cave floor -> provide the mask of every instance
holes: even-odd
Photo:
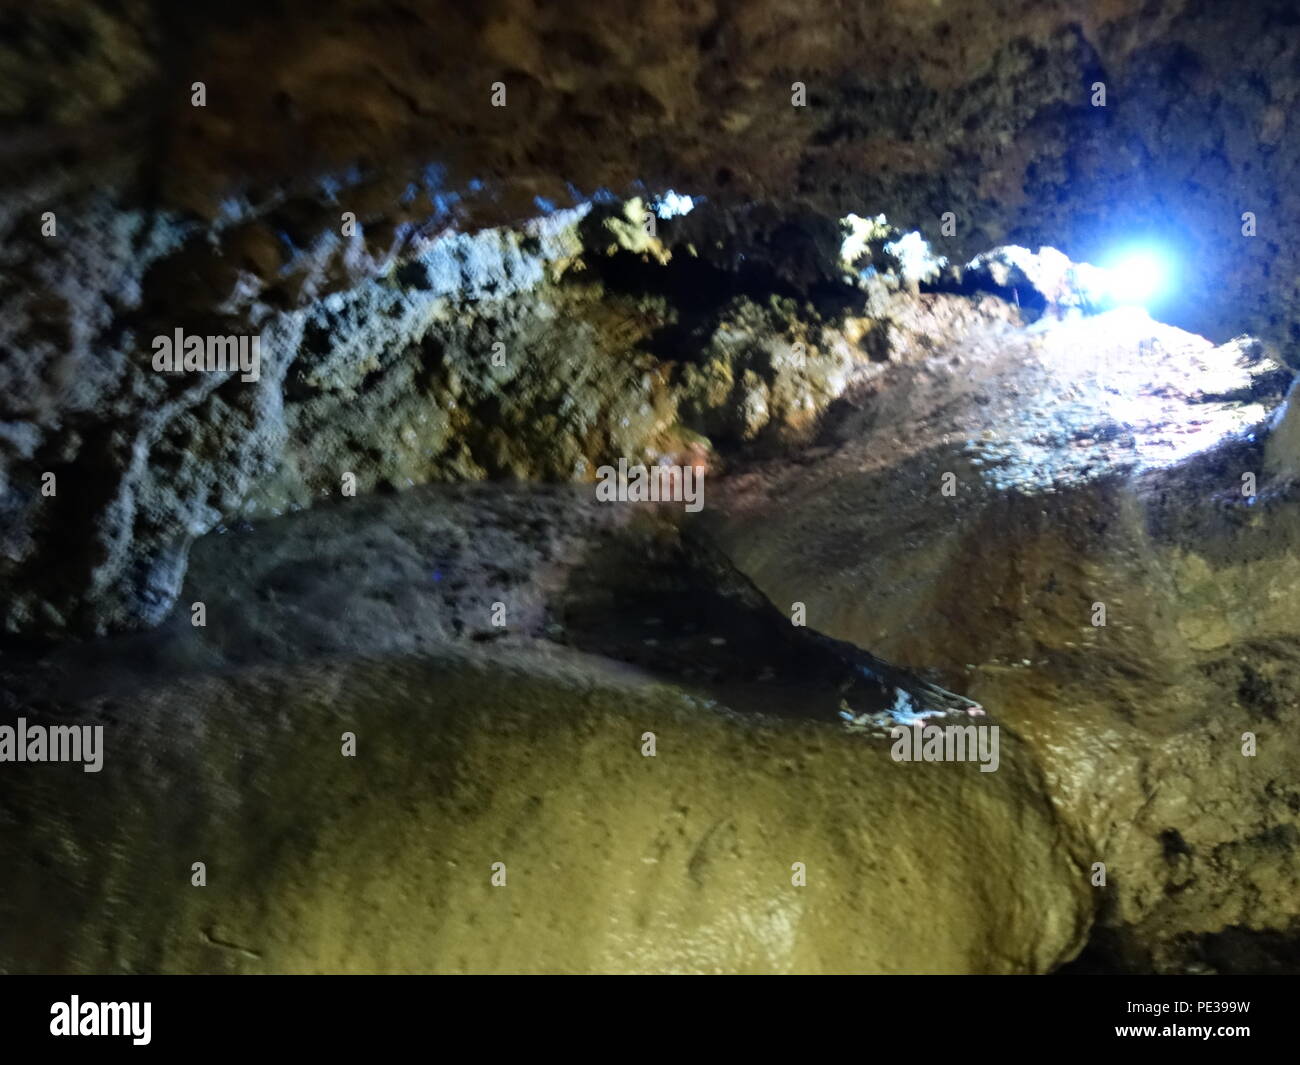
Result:
[[[1278,398],[1269,364],[1243,342],[1219,347],[1128,315],[969,335],[926,361],[886,368],[849,389],[808,448],[710,476],[706,509],[697,519],[670,505],[599,505],[588,486],[434,485],[235,524],[196,544],[181,605],[156,632],[63,645],[56,650],[7,649],[1,664],[5,717],[124,724],[130,770],[167,788],[174,809],[163,826],[136,824],[180,863],[187,826],[213,816],[214,791],[256,823],[270,792],[243,793],[239,714],[260,719],[253,731],[297,729],[270,677],[288,672],[343,716],[358,697],[352,677],[404,677],[383,699],[419,699],[410,686],[441,685],[471,700],[486,674],[560,684],[560,701],[675,699],[687,714],[776,730],[765,749],[773,766],[798,774],[807,750],[834,749],[892,803],[879,760],[887,726],[919,712],[966,721],[972,707],[1007,732],[1016,768],[1007,772],[1013,796],[1039,811],[1025,853],[1050,838],[1042,870],[991,859],[998,876],[1025,878],[1024,935],[1043,949],[1019,946],[1005,954],[1011,971],[1042,971],[1074,957],[1093,926],[1109,945],[1106,963],[1162,971],[1207,971],[1207,948],[1225,928],[1256,946],[1236,954],[1210,951],[1230,971],[1237,956],[1259,957],[1258,937],[1282,937],[1294,920],[1298,792],[1286,741],[1298,729],[1300,631],[1289,597],[1277,593],[1258,556],[1266,526],[1272,559],[1296,536],[1298,500],[1279,490],[1264,500],[1242,499],[1238,471],[1255,466],[1257,435]],[[73,901],[92,872],[83,853],[102,816],[131,817],[131,787],[114,793],[126,807],[97,809],[90,777],[58,797],[58,843],[36,845],[31,811],[55,800],[20,790],[6,796],[8,869],[59,869]],[[268,954],[254,949],[232,959],[210,920],[187,912],[206,947],[153,942],[143,953],[83,952],[68,941],[44,957],[51,966],[261,965]],[[454,706],[426,707],[410,719],[454,746],[438,754],[459,780],[467,741],[448,717]],[[180,713],[191,731],[189,755],[149,754],[147,737],[157,738],[158,713]],[[840,964],[831,957],[771,962],[774,932],[758,936],[761,949],[738,966],[818,970]],[[683,862],[689,882],[727,817],[706,826]],[[196,771],[196,753],[217,712],[223,754]],[[1121,888],[1102,898],[1087,885],[1095,862],[1107,863]],[[1238,757],[1236,735],[1251,729],[1269,738],[1259,760]],[[879,832],[879,822],[805,825],[803,830]],[[718,806],[754,769],[720,774]],[[980,967],[958,942],[936,964]],[[876,735],[848,735],[842,717],[866,715]],[[280,955],[274,964],[310,968],[327,955]],[[916,920],[906,907],[888,919],[904,939]],[[451,968],[492,971],[493,957],[460,958]],[[888,941],[873,948],[919,966],[917,955]],[[963,866],[943,890],[975,891]],[[1250,883],[1250,902],[1226,889],[1236,877]],[[14,891],[13,920],[36,881]],[[1097,626],[1093,607],[1109,606],[1112,624]],[[505,729],[551,727],[526,716]],[[383,949],[356,964],[385,968]]]

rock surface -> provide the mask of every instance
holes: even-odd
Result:
[[[332,0],[166,4],[64,0],[0,19],[0,711],[107,723],[116,754],[101,775],[22,771],[0,795],[12,889],[0,902],[0,969],[31,970],[1049,971],[1091,943],[1085,963],[1168,972],[1295,968],[1299,661],[1295,652],[1300,414],[1280,401],[1300,356],[1299,21],[1289,2],[946,0],[940,3],[680,5]],[[709,508],[683,540],[721,550],[785,617],[797,601],[837,656],[877,652],[919,693],[925,680],[979,700],[1006,735],[1005,770],[896,765],[873,737],[838,732],[835,678],[728,674],[762,655],[738,636],[598,624],[646,586],[595,564],[613,539],[650,560],[673,524],[624,543],[626,516],[590,502],[595,467],[624,458],[708,468]],[[1136,243],[1164,248],[1177,273],[1156,325],[1130,316],[1064,317],[1078,299],[997,266],[1004,244],[1051,245],[1089,262]],[[158,372],[155,337],[261,337],[258,374]],[[948,266],[910,277],[883,238],[918,229]],[[338,757],[338,733],[356,721],[368,765]],[[38,931],[27,916],[53,898],[67,919]],[[637,750],[647,720],[669,741],[655,760]],[[840,218],[868,222],[846,263]],[[194,860],[210,862],[210,888],[188,886]],[[491,861],[507,861],[511,887],[489,887]],[[545,491],[503,486],[506,480],[577,482]],[[792,861],[809,861],[809,887],[789,887]],[[442,494],[420,484],[494,481]],[[843,698],[853,722],[882,719]]]
[[[568,491],[448,489],[315,510],[201,543],[190,580],[208,608],[207,625],[62,647],[5,676],[3,720],[104,726],[103,769],[90,774],[73,765],[7,765],[0,858],[8,872],[0,912],[0,970],[11,972],[1040,972],[1071,958],[1083,944],[1093,905],[1077,843],[1057,820],[1035,762],[1015,736],[1003,738],[996,773],[969,764],[894,762],[885,742],[843,732],[820,684],[783,679],[778,714],[755,713],[748,700],[725,704],[692,683],[670,683],[628,663],[563,647],[550,615],[594,549],[622,533],[623,511],[577,505]],[[496,595],[509,606],[505,630],[487,624]],[[37,906],[60,917],[36,928],[27,918]],[[356,735],[356,758],[341,755],[346,732]],[[192,885],[193,863],[203,861],[207,886]],[[493,886],[494,862],[505,863],[505,885]],[[635,569],[622,577],[630,591],[644,576]]]
[[[1079,949],[1087,919],[1089,895],[1029,766],[1009,748],[999,773],[952,773],[949,766],[903,767],[831,728],[728,721],[668,690],[613,680],[587,661],[480,654],[462,661],[362,663],[168,686],[107,717],[109,754],[101,774],[29,772],[21,783],[22,820],[7,808],[0,968],[8,972],[970,972],[1039,972]],[[37,926],[24,918],[36,907],[62,915],[56,927]],[[357,735],[357,759],[340,757],[342,732]],[[190,886],[195,861],[207,862],[207,887]],[[646,730],[659,737],[656,758],[639,753]],[[796,861],[807,866],[807,887],[792,886]],[[505,862],[506,885],[491,886],[495,862]]]
[[[961,361],[952,377],[923,364],[898,371],[912,379],[859,397],[814,460],[766,462],[727,480],[704,519],[732,558],[778,606],[803,601],[810,625],[906,666],[932,669],[939,683],[977,699],[1035,751],[1060,816],[1094,847],[1090,862],[1105,863],[1109,885],[1097,893],[1108,955],[1139,970],[1196,971],[1232,964],[1231,952],[1207,955],[1207,942],[1227,929],[1248,937],[1285,936],[1296,928],[1300,883],[1295,872],[1300,736],[1300,682],[1294,588],[1300,587],[1297,496],[1293,482],[1265,475],[1262,436],[1278,396],[1273,372],[1239,344],[1218,348],[1165,326],[1103,318],[1049,324],[1044,331],[999,330],[937,352],[933,364]]]
[[[565,219],[480,239],[471,234],[614,195],[659,195],[672,188],[707,198],[711,214],[680,236],[726,272],[767,261],[802,294],[833,271],[836,218],[883,211],[896,226],[921,229],[953,264],[1006,242],[1053,245],[1082,260],[1148,237],[1170,248],[1183,267],[1165,319],[1221,341],[1249,331],[1294,361],[1300,293],[1295,287],[1297,39],[1290,5],[1264,0],[1225,7],[1175,0],[1153,4],[951,0],[938,6],[896,1],[851,10],[835,5],[657,8],[500,0],[463,12],[439,3],[192,3],[179,13],[139,1],[114,4],[68,1],[6,16],[0,113],[8,139],[0,164],[0,266],[10,274],[0,335],[0,506],[5,632],[41,637],[151,626],[167,613],[182,580],[189,543],[262,493],[268,506],[317,497],[351,471],[365,484],[522,470],[565,478],[605,440],[628,450],[661,429],[653,366],[627,366],[621,349],[580,328],[566,366],[551,350],[572,306],[485,306],[538,280]],[[150,371],[150,339],[180,327],[195,335],[262,335],[266,372],[255,386],[214,375],[186,383]],[[739,376],[748,406],[701,422],[749,438],[773,406],[802,418],[843,370],[838,355],[796,392]],[[317,440],[345,417],[398,454],[355,470],[346,440]],[[727,373],[707,363],[689,387],[696,403],[727,392]],[[502,412],[511,431],[474,430],[516,382],[524,394]],[[497,342],[526,353],[503,373],[489,362]],[[41,495],[53,473],[58,496]]]

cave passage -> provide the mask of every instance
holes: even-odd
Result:
[[[1300,425],[1294,380],[1300,361],[1300,21],[1288,3],[1040,0],[706,5],[324,0],[245,3],[68,0],[0,18],[0,972],[52,976],[36,1012],[0,1001],[0,1025],[54,1039],[145,1038],[146,1015],[90,999],[81,976],[380,974],[1056,974],[1142,977],[1134,1002],[1193,995],[1163,975],[1217,975],[1216,1000],[1252,999],[1246,976],[1300,972]],[[296,1002],[287,978],[270,994],[158,986],[153,1046],[193,1039],[217,1015],[250,1032],[262,1000]],[[1031,1013],[1075,1032],[1134,1022],[1100,991],[1038,980],[1015,1001],[983,989],[1001,1034]],[[407,1015],[331,982],[311,1016]],[[141,1007],[154,990],[112,982],[101,993]]]

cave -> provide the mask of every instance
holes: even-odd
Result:
[[[0,972],[15,974],[818,974],[1252,975],[1300,973],[1300,283],[1300,25],[1289,0],[960,0],[834,4],[389,0],[65,0],[0,14],[0,849]]]

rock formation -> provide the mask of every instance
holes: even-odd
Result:
[[[1144,971],[1295,969],[1297,925],[1297,498],[1300,416],[1286,398],[1300,355],[1300,18],[1284,0],[1218,5],[1196,0],[899,0],[859,5],[445,2],[64,0],[0,16],[0,723],[105,725],[105,769],[0,764],[2,971],[1048,971],[1074,964]],[[862,687],[770,635],[774,617],[875,658],[911,714],[963,715],[962,694],[1004,738],[1000,768],[898,764],[883,738],[842,724],[901,720],[899,705],[856,706]],[[1150,242],[1173,264],[1155,317],[1089,302],[1080,265]],[[705,471],[703,513],[657,504],[602,505],[597,470],[619,461]],[[256,336],[257,365],[166,368],[159,344],[206,358]],[[37,943],[26,916],[52,891],[69,920]],[[706,612],[699,627],[656,605],[655,594]],[[1037,274],[1007,246],[1050,247]],[[488,879],[498,860],[510,871],[506,895]]]

